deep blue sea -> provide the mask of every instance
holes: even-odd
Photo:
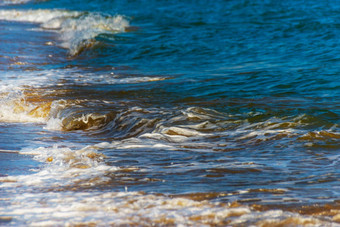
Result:
[[[7,226],[340,226],[340,128],[340,1],[264,0],[172,0],[0,0],[0,225]]]

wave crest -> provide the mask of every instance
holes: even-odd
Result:
[[[40,24],[42,29],[46,30],[55,31],[59,34],[60,46],[69,50],[69,55],[74,56],[79,54],[84,50],[93,46],[98,42],[95,38],[100,34],[106,33],[113,34],[120,32],[124,32],[129,25],[129,22],[123,16],[119,15],[113,16],[96,13],[91,13],[74,11],[56,10],[0,10],[0,20],[15,21],[35,23]]]

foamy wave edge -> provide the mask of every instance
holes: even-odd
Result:
[[[260,212],[254,211],[246,206],[239,206],[231,204],[224,204],[212,203],[205,201],[195,201],[183,198],[172,198],[162,195],[145,194],[140,192],[96,193],[80,193],[75,196],[50,192],[45,194],[33,193],[26,193],[18,196],[12,201],[16,203],[7,214],[13,218],[12,223],[19,224],[25,224],[37,226],[57,226],[61,225],[72,226],[78,225],[85,226],[120,226],[122,225],[143,226],[239,226],[248,225],[265,226],[279,226],[283,225],[294,226],[318,226],[329,225],[330,222],[320,220],[315,218],[278,210]],[[16,219],[16,217],[25,214],[32,218],[23,223]],[[44,204],[38,203],[44,197]],[[27,207],[27,203],[32,205]],[[0,208],[1,211],[6,208]]]
[[[113,16],[109,15],[105,15],[98,13],[92,13],[74,11],[58,10],[0,10],[0,20],[15,21],[21,22],[38,23],[43,30],[55,31],[59,34],[60,46],[69,50],[69,54],[72,56],[79,54],[85,49],[91,47],[97,43],[95,37],[103,33],[116,34],[114,33],[124,32],[129,25],[127,19],[120,15]]]
[[[0,6],[3,5],[12,5],[23,4],[33,1],[31,0],[2,0],[4,1],[0,2]]]
[[[338,212],[333,216],[321,218],[309,215],[303,215],[278,209],[263,211],[257,210],[250,206],[232,202],[228,203],[218,202],[211,200],[197,200],[178,195],[176,196],[161,194],[146,193],[138,191],[130,192],[128,188],[115,188],[118,192],[106,192],[91,190],[89,193],[78,188],[105,185],[110,182],[109,174],[122,170],[138,172],[144,170],[133,166],[117,167],[106,163],[106,157],[97,151],[103,148],[112,146],[118,148],[116,144],[103,143],[92,146],[87,146],[81,149],[73,149],[64,146],[42,147],[34,149],[26,148],[18,152],[24,155],[33,155],[35,160],[45,164],[41,168],[32,170],[36,173],[25,175],[0,177],[0,189],[15,192],[6,200],[7,206],[0,206],[0,215],[5,215],[12,225],[54,226],[59,225],[95,225],[102,226],[109,225],[116,226],[123,225],[190,226],[209,226],[213,225],[222,226],[254,225],[258,226],[281,225],[304,226],[302,225],[323,226],[328,225],[338,218]],[[143,145],[150,148],[174,149],[169,146],[155,142]]]

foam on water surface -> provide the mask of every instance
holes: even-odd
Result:
[[[135,1],[93,1],[89,4],[76,1],[32,1],[26,6],[3,6],[30,2],[25,0],[1,1],[0,19],[2,30],[0,61],[1,66],[0,101],[1,154],[11,160],[5,168],[14,168],[19,156],[38,164],[25,163],[26,171],[0,171],[0,225],[17,226],[92,226],[149,225],[166,226],[339,226],[340,212],[338,187],[339,139],[336,69],[336,57],[329,63],[325,60],[336,50],[333,36],[337,37],[332,22],[332,12],[327,12],[328,19],[318,20],[322,15],[304,17],[309,9],[323,10],[318,1],[316,8],[297,5],[289,1],[272,6],[274,2],[213,1],[203,6],[175,0],[170,6],[160,1],[150,1],[145,9]],[[130,29],[130,18],[115,13],[114,10],[130,16],[141,30]],[[313,39],[313,31],[319,39],[306,43],[305,37]],[[322,62],[318,68],[316,61]]]
[[[24,175],[0,177],[0,190],[11,193],[11,198],[0,201],[5,206],[0,206],[1,221],[13,225],[31,225],[35,226],[66,225],[112,225],[116,226],[123,225],[146,225],[155,224],[160,226],[167,225],[183,226],[212,225],[254,225],[258,226],[301,225],[323,226],[335,222],[340,214],[340,209],[335,208],[330,211],[326,207],[320,217],[298,214],[298,211],[290,212],[284,208],[272,210],[255,204],[251,206],[235,203],[229,203],[215,202],[207,198],[232,196],[256,192],[253,190],[241,191],[230,193],[222,193],[214,195],[195,193],[188,195],[155,194],[135,191],[129,192],[129,187],[125,186],[125,192],[110,192],[93,190],[104,185],[109,185],[112,180],[112,174],[120,171],[135,172],[142,172],[146,171],[137,167],[118,167],[110,165],[106,162],[107,157],[99,152],[101,150],[111,148],[119,150],[126,149],[149,149],[174,151],[178,148],[153,141],[146,142],[139,139],[131,139],[120,142],[108,143],[102,143],[78,149],[73,149],[64,146],[44,147],[33,149],[26,148],[18,152],[23,155],[33,155],[34,159],[45,164],[39,169],[34,169],[31,175]],[[284,189],[259,189],[258,192],[281,194],[289,193]],[[250,162],[248,166],[256,167],[255,163]],[[80,189],[90,188],[89,192],[85,192]],[[124,191],[120,188],[113,188],[114,191]],[[115,178],[120,178],[125,176],[115,175]],[[233,166],[238,165],[234,161]],[[238,164],[244,167],[244,163]]]
[[[84,105],[91,102],[91,100],[64,100],[60,97],[71,90],[63,90],[63,86],[71,86],[75,84],[82,86],[87,86],[95,84],[101,85],[112,84],[141,84],[167,79],[164,77],[133,76],[123,76],[115,74],[111,72],[103,72],[98,75],[98,73],[86,72],[81,73],[79,70],[67,69],[61,69],[57,70],[46,70],[29,72],[23,72],[9,71],[2,74],[2,79],[0,89],[0,93],[2,109],[0,111],[0,121],[5,122],[32,122],[47,123],[47,128],[59,130],[72,130],[78,128],[71,125],[63,125],[62,120],[66,124],[66,116],[61,113],[64,109],[72,109],[67,111],[71,113],[73,108],[75,112]],[[106,118],[105,114],[96,113],[90,111],[73,117],[86,124],[93,120],[101,121],[100,118]],[[94,104],[97,102],[104,106],[104,101],[93,100]],[[92,126],[84,126],[83,129],[87,128]],[[104,123],[107,120],[103,119]]]
[[[182,226],[239,225],[249,224],[258,226],[275,225],[305,225],[322,226],[330,223],[332,217],[338,215],[339,211],[320,219],[281,210],[260,211],[259,207],[254,207],[233,203],[225,203],[209,201],[209,194],[197,194],[177,196],[137,192],[128,192],[129,188],[125,186],[125,192],[109,192],[93,190],[86,192],[77,191],[82,187],[97,187],[102,184],[106,184],[110,179],[104,176],[110,173],[120,171],[118,167],[105,165],[105,156],[101,155],[92,148],[85,148],[78,150],[73,150],[66,148],[54,147],[50,148],[26,149],[19,153],[34,155],[34,159],[47,164],[31,175],[0,177],[1,184],[0,189],[13,193],[11,198],[0,201],[5,206],[0,206],[1,221],[5,224],[6,220],[11,225],[53,226],[58,225],[148,225],[152,224],[161,226],[168,225]],[[136,169],[132,171],[140,171]]]
[[[13,224],[27,224],[37,226],[64,225],[111,225],[115,226],[126,225],[151,225],[162,226],[166,225],[183,226],[239,225],[273,226],[286,225],[298,226],[303,225],[307,225],[320,226],[330,224],[330,221],[320,220],[315,218],[278,210],[261,212],[255,211],[249,207],[236,204],[223,204],[204,201],[199,202],[183,198],[173,198],[163,195],[148,195],[143,193],[137,192],[103,193],[78,193],[75,195],[71,193],[60,193],[48,192],[43,194],[35,193],[26,193],[18,196],[11,201],[13,205],[9,214]],[[31,218],[25,221],[15,218],[25,214]],[[29,203],[30,207],[26,207]]]
[[[84,130],[110,136],[106,141],[87,146],[55,145],[51,147],[23,148],[19,153],[23,155],[32,155],[35,160],[42,163],[41,169],[34,169],[31,175],[5,176],[0,178],[1,183],[0,190],[15,195],[12,199],[0,201],[7,206],[1,206],[0,210],[9,220],[9,225],[54,225],[67,224],[128,225],[157,223],[161,225],[245,225],[252,224],[260,226],[285,224],[323,226],[337,220],[339,212],[329,213],[321,217],[302,215],[282,209],[259,210],[249,205],[241,205],[234,207],[230,204],[216,203],[212,201],[197,201],[185,198],[174,198],[169,194],[160,195],[149,192],[107,192],[108,188],[115,191],[129,191],[131,186],[145,182],[160,182],[158,186],[173,184],[167,175],[191,172],[193,180],[221,178],[227,184],[232,176],[235,182],[243,177],[245,173],[254,174],[272,171],[281,172],[292,166],[299,168],[293,161],[286,160],[282,153],[279,162],[269,162],[253,155],[239,160],[233,156],[242,148],[246,151],[257,145],[275,141],[276,146],[287,147],[292,140],[304,147],[305,143],[337,142],[339,137],[336,128],[314,132],[305,131],[306,122],[301,120],[307,116],[297,116],[280,118],[274,117],[264,121],[251,123],[247,120],[241,120],[242,116],[223,113],[206,108],[191,107],[184,109],[150,108],[134,107],[118,109],[112,112],[96,113],[94,104],[109,105],[111,109],[112,102],[84,100],[62,100],[45,101],[37,105],[40,101],[23,93],[19,90],[16,95],[6,100],[25,100],[19,108],[23,115],[30,116],[30,112],[37,111],[47,105],[45,116],[22,120],[30,122],[34,121],[46,124],[45,129],[54,130]],[[273,193],[273,201],[267,202],[287,201],[292,191],[283,188],[278,195],[284,194],[278,198],[275,190],[245,190],[226,193],[227,201],[239,201],[248,202],[253,193]],[[160,172],[157,162],[150,166],[144,166],[138,161],[142,158],[145,162],[150,154],[157,154],[157,159],[162,160],[164,167]],[[335,165],[340,157],[325,153],[323,161],[329,160],[325,166]],[[125,160],[136,164],[114,165]],[[177,156],[181,158],[170,162],[169,156]],[[208,156],[203,160],[197,158],[200,153]],[[151,175],[147,177],[135,177],[140,174]],[[131,154],[128,158],[123,156],[126,152]],[[236,196],[245,196],[244,201]],[[222,151],[229,155],[218,155]],[[292,196],[295,200],[304,198]],[[98,187],[104,190],[98,192]]]
[[[46,119],[49,114],[50,105],[48,102],[39,105],[35,105],[31,103],[25,102],[25,96],[19,91],[15,93],[13,92],[6,96],[2,98],[0,102],[1,106],[0,115],[0,122],[31,122],[42,123],[46,122]]]
[[[33,1],[31,0],[2,0],[4,1],[0,2],[0,6],[3,5],[7,5],[18,4],[22,4],[27,3]]]
[[[5,182],[0,186],[1,188],[12,187],[14,188],[19,187],[30,187],[31,189],[42,190],[59,190],[63,187],[69,187],[67,188],[89,186],[97,184],[101,184],[109,180],[105,177],[105,173],[115,172],[118,168],[106,165],[104,161],[106,156],[98,153],[93,149],[86,149],[74,150],[67,147],[60,147],[55,146],[50,148],[46,147],[42,147],[35,149],[25,149],[19,152],[21,155],[34,155],[33,159],[45,164],[42,168],[35,173],[28,175],[12,177],[10,176],[1,178],[1,182]]]
[[[120,15],[115,16],[103,15],[99,13],[87,13],[74,11],[56,10],[0,10],[0,20],[27,22],[40,24],[42,29],[45,29],[51,31],[55,31],[59,34],[60,46],[69,50],[69,54],[73,56],[78,54],[87,48],[94,46],[97,42],[95,39],[97,35],[105,33],[114,34],[120,32],[124,32],[129,25],[129,22]]]

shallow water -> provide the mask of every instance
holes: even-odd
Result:
[[[0,2],[0,225],[11,226],[25,225],[34,226],[118,225],[223,226],[340,225],[339,182],[340,141],[339,122],[340,107],[339,96],[339,6],[333,1],[212,1],[82,1],[16,1]]]

